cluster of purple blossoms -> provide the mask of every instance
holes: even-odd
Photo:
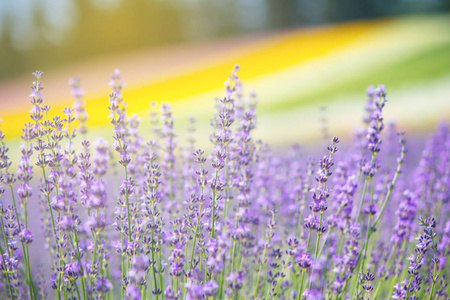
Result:
[[[225,82],[224,95],[216,99],[216,110],[211,121],[211,153],[198,148],[194,117],[190,119],[186,137],[175,130],[177,124],[169,102],[152,102],[150,117],[151,131],[143,135],[140,118],[136,114],[128,115],[124,82],[117,69],[111,76],[109,102],[105,100],[105,116],[109,116],[113,137],[98,137],[89,142],[88,113],[80,80],[76,78],[69,80],[75,102],[58,116],[44,102],[41,72],[32,73],[36,78],[32,85],[30,121],[24,124],[18,162],[10,159],[5,135],[0,130],[0,299],[190,299],[295,299],[365,300],[372,299],[448,299],[450,266],[447,262],[450,251],[450,128],[444,122],[427,141],[421,154],[413,155],[420,145],[408,146],[412,155],[405,161],[407,151],[405,133],[398,131],[399,142],[395,141],[394,126],[389,126],[385,138],[383,110],[386,104],[386,88],[381,85],[367,88],[366,118],[351,144],[335,137],[323,152],[310,153],[297,145],[286,152],[276,151],[255,136],[257,95],[244,89],[237,64]],[[322,131],[326,137],[332,130],[324,120]],[[29,209],[39,206],[40,220]]]

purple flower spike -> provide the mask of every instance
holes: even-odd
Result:
[[[22,243],[28,244],[32,243],[33,239],[33,235],[29,229],[23,229],[19,234],[20,239]]]

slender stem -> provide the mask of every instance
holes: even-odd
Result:
[[[299,225],[301,222],[302,215],[305,204],[307,192],[308,192],[309,182],[312,172],[311,173],[311,168],[308,163],[308,168],[307,175],[304,181],[302,192],[302,197],[300,201],[300,207],[299,214],[297,220],[297,227],[299,230],[299,234],[301,233],[301,229]]]
[[[433,273],[432,284],[428,299],[429,300],[431,300],[434,290],[436,282],[437,274],[437,261],[433,261],[433,265],[434,265],[433,269]],[[437,251],[436,247],[433,247],[434,258],[436,259],[437,255]],[[432,237],[432,245],[434,245],[434,237]]]
[[[29,286],[30,298],[35,299],[36,299],[36,294],[34,286],[32,279],[31,270],[30,268],[29,255],[28,245],[25,245],[25,248],[26,256],[24,256],[24,258],[26,261],[25,265],[27,270],[28,280]]]
[[[200,203],[199,208],[197,219],[196,229],[195,230],[194,239],[192,247],[191,257],[190,260],[190,264],[189,269],[192,269],[194,253],[195,251],[196,242],[198,234],[198,227],[199,227],[201,211],[202,207],[202,203]]]
[[[228,215],[228,207],[229,203],[228,194],[228,184],[226,184],[224,188],[224,195],[225,193],[224,204],[223,221],[224,223]],[[229,156],[227,155],[225,159],[225,183],[228,183],[228,164]],[[228,144],[226,147],[226,153],[228,153]]]
[[[127,212],[128,230],[128,242],[131,242],[131,218],[130,211],[129,200],[129,196],[127,192],[125,195],[126,200]],[[128,173],[126,165],[125,168],[125,180],[128,181]]]
[[[216,187],[218,174],[218,170],[216,169],[215,173],[214,184],[214,188],[212,198],[212,211],[211,228],[211,238],[214,238],[214,232],[215,214],[216,196]]]
[[[236,246],[236,242],[237,241],[233,240],[232,256],[232,262],[231,266],[232,270],[231,268],[232,271],[235,267],[235,258]]]
[[[357,215],[356,220],[357,223],[359,220],[362,209],[362,208],[364,201],[365,196],[368,183],[368,179],[366,178],[365,180],[363,189],[361,199],[360,204]]]
[[[368,183],[368,182],[370,178],[366,176],[365,178],[364,185],[362,193],[361,200],[358,212],[356,219],[356,222],[359,222],[359,217],[360,219],[361,212],[365,197],[367,187]],[[376,160],[376,153],[372,153],[371,161],[370,164],[372,165]]]
[[[396,280],[398,276],[398,275],[393,274],[395,275],[391,277],[388,286],[388,292],[387,296],[391,295],[392,293],[393,284]],[[393,258],[394,250],[394,248],[395,250],[397,245],[393,245],[387,261],[386,266],[390,266]],[[378,293],[378,291],[377,290],[373,298],[376,299],[376,297],[375,297]],[[400,246],[400,250],[403,246],[403,242]],[[381,282],[378,284],[381,285]]]
[[[372,216],[370,216],[369,219],[368,227],[367,228],[366,237],[364,245],[364,252],[362,261],[361,266],[361,270],[363,269],[365,264],[365,260],[367,256],[368,247],[369,239],[371,235],[370,231],[371,229]]]
[[[320,257],[323,251],[324,247],[328,240],[330,232],[333,228],[334,228],[336,227],[331,227],[327,232],[327,233],[323,242],[318,253],[318,257]],[[335,214],[336,215],[338,215],[340,212],[342,208],[342,206],[340,206]]]
[[[395,174],[392,180],[387,193],[386,194],[382,207],[373,225],[374,229],[375,228],[379,221],[387,203],[394,186],[399,175],[401,171],[401,168],[403,164],[406,151],[403,146],[400,157],[398,161],[397,168],[395,172]]]
[[[34,298],[32,299],[36,299],[36,293],[32,278],[30,266],[29,253],[28,245],[26,243],[25,247],[26,255],[25,257],[26,261],[26,266],[28,275],[28,279],[30,288],[30,293],[32,290],[33,294],[29,296]],[[25,198],[23,202],[24,206],[24,222],[25,228],[28,228],[27,213],[27,201]]]
[[[318,231],[317,233],[316,246],[315,245],[314,260],[316,261],[318,258],[318,252],[319,248],[320,240],[322,233]],[[314,263],[313,265],[310,273],[309,280],[309,286],[313,285],[312,284],[312,278],[311,278],[313,274],[314,270]],[[319,224],[322,225],[323,216],[322,212],[320,213]]]
[[[151,235],[151,247],[152,263],[152,267],[154,283],[154,287],[156,295],[156,299],[160,298],[158,293],[156,293],[158,289],[156,276],[156,272],[155,249],[155,245],[154,247],[155,241],[155,232],[154,228],[155,222],[154,216],[155,210],[155,197],[156,199],[155,190],[156,186],[157,185],[153,184],[151,189],[152,191],[152,199],[151,197],[152,205],[151,216],[152,220]]]
[[[5,273],[6,279],[7,277],[7,282],[10,295],[10,299],[14,299],[14,295],[13,293],[11,284],[9,276],[9,270]]]
[[[371,226],[373,215],[369,213],[368,227],[367,225],[366,236],[364,246],[363,258],[360,266],[359,273],[360,273],[364,270],[365,262],[367,254],[369,244],[369,237],[370,239],[372,233],[371,232],[372,228]],[[372,205],[374,201],[374,195],[375,181],[375,177],[372,177],[371,195],[371,199],[370,204]],[[357,280],[355,292],[359,289],[360,284],[359,280]]]
[[[202,252],[203,250],[203,257],[205,261],[205,282],[208,278],[208,267],[206,262],[207,262],[205,250],[203,248]]]
[[[321,235],[322,234],[318,234],[316,241],[315,254],[315,256],[314,254],[316,261],[318,258],[318,254],[319,246]],[[321,217],[322,219],[322,214]]]
[[[201,201],[199,205],[199,209],[197,215],[197,222],[195,230],[194,239],[193,243],[189,269],[192,269],[193,260],[198,233],[199,224],[201,219],[202,206],[203,202]],[[203,191],[204,189],[202,185],[201,190],[200,199],[203,199]],[[201,165],[200,166],[200,174],[203,174],[203,169]]]
[[[80,293],[78,286],[76,283],[76,281],[74,285],[75,285],[75,286],[78,298],[78,299],[82,299]]]
[[[316,242],[315,253],[315,260],[319,259],[318,258],[318,252],[319,246],[321,235],[321,233],[318,233]],[[323,214],[321,213],[320,212],[319,224],[322,225]]]
[[[154,235],[154,231],[152,228],[151,232],[152,236],[152,246],[151,250],[152,260],[152,269],[153,273],[154,285],[155,292],[157,292],[158,289],[157,284],[156,273],[155,266],[156,262],[154,258],[154,250],[153,243]],[[159,297],[159,294],[156,294],[156,299],[160,298]]]
[[[36,298],[33,292],[34,291],[31,274],[29,263],[29,259],[28,255],[27,246],[24,242],[21,242],[22,246],[22,251],[23,251],[25,267],[27,272],[28,282],[28,286],[30,295],[30,299],[34,299]],[[12,198],[15,211],[17,225],[20,233],[22,230],[20,223],[19,215],[18,213],[17,206],[14,193],[12,186],[12,184],[9,185]],[[25,208],[24,214],[25,224],[28,224],[27,223],[26,218],[27,220],[26,201],[25,199],[24,202],[24,210]],[[26,225],[25,226],[26,229]]]
[[[22,230],[21,228],[19,216],[16,203],[13,189],[11,184],[9,185],[10,189],[12,198],[15,211],[16,219],[17,224],[19,232]]]
[[[46,192],[45,192],[47,200],[49,212],[51,217],[53,233],[54,233],[54,237],[56,237],[56,230],[54,218],[51,205],[50,198],[48,190],[48,185],[46,177],[45,168],[46,167],[42,166],[43,176],[45,188]],[[43,156],[43,153],[41,153],[41,156]]]
[[[81,271],[82,274],[80,279],[83,297],[83,299],[87,299],[87,296],[85,284],[85,276],[84,269],[81,262],[81,257],[79,249],[78,235],[77,234],[76,229],[74,229],[74,234],[75,244],[78,262],[80,263]]]
[[[376,226],[378,223],[384,210],[390,196],[399,173],[401,172],[399,171],[400,172],[396,172],[386,195],[383,203],[380,212],[374,222],[373,227],[374,228],[376,228]]]
[[[1,228],[4,241],[7,252],[9,257],[11,257],[11,251],[8,245],[8,242],[6,236],[5,228],[3,219],[3,215],[1,215],[0,218],[1,224]],[[3,250],[2,253],[3,255]]]
[[[223,285],[225,274],[225,267],[223,267],[221,273],[219,281],[219,286],[218,299],[222,299],[223,289]],[[225,257],[223,260],[223,265],[225,265]]]
[[[305,248],[305,252],[308,252],[309,250],[310,242],[311,238],[311,234],[312,230],[309,230],[307,241],[306,247]]]
[[[296,221],[296,228],[300,229],[299,230],[299,235],[301,232],[301,220],[303,216],[303,212],[304,206],[303,204],[306,200],[306,192],[308,191],[303,190],[303,194],[301,199],[300,202],[300,207],[298,213],[298,217]]]
[[[373,299],[377,299],[378,294],[381,287],[381,283],[383,282],[379,281],[377,286],[372,296],[373,296]]]
[[[300,300],[301,299],[301,295],[303,292],[304,276],[305,278],[306,269],[304,269],[302,270],[302,274],[301,278],[299,291],[297,295],[297,300]]]
[[[122,249],[121,256],[121,282],[125,276],[125,257],[123,251],[124,247],[124,243],[123,228],[120,233],[121,245],[121,251]],[[123,299],[124,294],[124,290],[125,289],[121,288],[121,293]]]
[[[159,267],[158,265],[159,271],[159,277],[161,292],[161,296],[163,300],[164,298],[164,280],[162,270],[162,265],[161,263],[162,259],[161,255],[162,249],[159,252]]]
[[[11,257],[11,253],[7,242],[5,228],[3,220],[3,215],[0,216],[2,233],[4,239],[6,250],[7,248],[8,257]],[[8,288],[10,293],[10,299],[14,299],[14,295],[13,293],[11,284],[9,276],[9,271],[8,269],[5,273],[5,275],[7,279]],[[1,250],[1,251],[3,255],[3,250]]]
[[[94,236],[94,251],[92,255],[91,266],[91,268],[93,268],[95,263],[95,257],[97,253],[97,245],[98,235],[95,231],[93,232]]]
[[[272,234],[272,230],[273,232],[272,226],[270,226],[269,234],[267,237],[267,243],[268,244],[264,245],[264,249],[263,251],[261,260],[260,260],[258,269],[256,282],[254,291],[253,295],[255,298],[258,290],[258,289],[261,272],[261,268],[263,263],[264,263],[266,253],[269,246],[270,241]],[[274,221],[274,216],[275,214],[273,212],[272,217],[272,224]]]
[[[64,299],[67,299],[67,295],[66,291],[64,278],[63,276],[63,272],[61,272],[60,275],[60,279],[62,283],[62,287],[64,296]]]
[[[276,292],[280,285],[281,281],[282,281],[280,277],[281,277],[281,274],[283,274],[285,270],[285,269],[284,265],[283,267],[279,275],[278,274],[277,283],[273,290],[275,295],[276,293]],[[268,293],[270,290],[269,288]]]
[[[301,295],[303,292],[303,288],[304,278],[306,271],[307,270],[303,270],[302,272],[302,276],[299,290],[299,294],[297,295]],[[307,253],[309,250],[310,242],[311,238],[311,234],[312,230],[309,230],[307,241],[306,247],[305,250]],[[297,296],[300,297],[302,296]],[[296,298],[299,299],[301,298]]]
[[[365,261],[367,253],[368,248],[368,244],[371,233],[370,232],[371,229],[372,215],[369,216],[369,221],[367,229],[365,241],[364,246],[364,250],[362,259],[359,270],[358,274],[362,272],[364,269]],[[360,281],[358,280],[357,279],[356,288],[353,292],[353,295],[356,293],[359,288],[360,284]],[[351,299],[355,298],[352,295],[352,297]]]
[[[264,247],[264,248],[261,260],[259,264],[258,269],[256,281],[253,295],[255,298],[258,290],[258,289],[260,277],[262,264],[265,258],[266,250],[267,252],[267,247]]]

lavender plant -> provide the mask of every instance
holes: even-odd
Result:
[[[384,138],[383,111],[387,103],[386,88],[382,86],[368,88],[364,126],[350,142],[333,137],[329,146],[316,153],[309,153],[296,146],[284,153],[272,152],[269,145],[255,137],[257,96],[253,91],[247,94],[239,75],[239,66],[235,66],[225,83],[224,96],[216,99],[216,111],[211,120],[212,151],[197,148],[195,136],[195,118],[190,120],[186,137],[178,130],[170,105],[164,102],[151,104],[150,123],[152,131],[144,134],[139,129],[141,118],[127,113],[127,105],[122,92],[125,85],[117,69],[113,72],[110,83],[112,90],[105,113],[110,119],[112,136],[87,140],[88,116],[79,79],[70,79],[75,104],[62,110],[62,116],[49,117],[50,107],[45,105],[41,80],[43,73],[37,71],[32,85],[30,121],[24,125],[16,172],[9,157],[4,135],[0,130],[0,234],[1,270],[0,295],[1,299],[236,299],[429,299],[448,299],[450,268],[446,262],[450,252],[450,132],[447,124],[442,124],[426,143],[417,167],[409,155],[421,147],[408,145],[403,131],[398,132],[399,142],[395,141],[391,125],[388,137]],[[42,230],[30,226],[29,204],[39,202]],[[48,251],[47,264],[42,269],[30,253],[34,245]],[[397,162],[393,163],[392,156],[397,155]]]

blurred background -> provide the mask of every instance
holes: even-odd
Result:
[[[127,85],[123,91],[129,113],[136,113],[143,118],[142,130],[149,130],[148,111],[150,101],[171,101],[176,118],[176,128],[181,137],[185,132],[188,117],[192,115],[198,119],[197,140],[206,141],[210,132],[209,124],[215,97],[223,96],[223,84],[235,63],[241,65],[240,77],[245,81],[246,88],[254,88],[259,98],[257,136],[278,147],[320,139],[322,119],[326,118],[329,134],[347,137],[359,125],[364,110],[365,90],[369,84],[386,84],[389,102],[385,110],[387,120],[418,135],[426,134],[440,121],[450,118],[450,0],[229,0],[223,1],[185,0],[0,0],[0,108],[1,128],[12,143],[18,143],[22,125],[29,120],[28,112],[31,106],[28,100],[33,70],[45,71],[43,80],[45,103],[52,105],[52,112],[58,114],[64,106],[73,102],[67,82],[70,77],[80,76],[89,119],[90,135],[110,136],[112,128],[108,121],[109,76],[118,67]]]

